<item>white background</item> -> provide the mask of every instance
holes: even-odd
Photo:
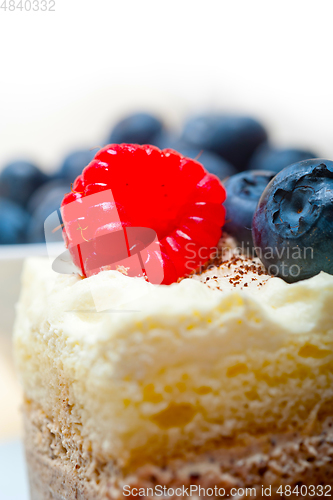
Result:
[[[47,169],[56,168],[64,155],[73,148],[82,146],[93,147],[105,142],[112,123],[121,115],[133,109],[149,109],[159,112],[171,124],[178,125],[189,112],[204,109],[232,110],[254,114],[265,121],[274,141],[280,144],[302,146],[315,149],[320,156],[333,157],[332,125],[333,109],[332,91],[333,21],[332,1],[264,0],[167,0],[118,0],[55,0],[55,12],[12,12],[0,9],[0,168],[7,160],[20,156],[32,157]]]

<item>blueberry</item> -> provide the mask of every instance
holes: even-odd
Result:
[[[224,226],[224,230],[235,238],[243,247],[243,252],[252,256],[253,249],[252,232],[251,233],[253,215],[256,209],[259,199],[267,185],[275,175],[275,172],[265,171],[245,171],[232,176],[224,181],[224,186],[227,193],[227,197],[224,203],[226,210],[226,222]]]
[[[29,214],[19,205],[5,198],[0,198],[0,244],[13,244],[24,243],[26,238],[27,229],[29,222]]]
[[[54,180],[49,182],[36,191],[30,201],[28,207],[32,215],[28,230],[28,241],[36,243],[45,242],[44,223],[47,217],[53,212],[60,209],[61,203],[64,195],[70,191],[70,185],[66,182],[59,180]]]
[[[162,131],[155,136],[153,141],[152,144],[156,146],[162,150],[163,149],[173,149],[177,151],[178,151],[180,147],[188,147],[188,144],[185,143],[181,141],[179,136],[176,134],[167,130],[163,129]]]
[[[333,162],[325,159],[313,159],[296,163],[287,167],[277,174],[266,188],[260,200],[253,219],[253,238],[257,253],[270,274],[278,276],[289,282],[294,282],[311,277],[322,271],[333,274]]]
[[[186,122],[181,139],[196,148],[215,152],[231,163],[239,170],[244,169],[255,149],[263,142],[267,140],[267,133],[263,126],[256,120],[250,117],[242,116],[219,114],[206,114],[193,117]]]
[[[31,163],[26,161],[15,161],[5,166],[5,167],[0,174],[0,196],[7,198],[15,202],[24,207],[25,207],[33,192],[48,179],[47,175],[42,172],[38,167]]]
[[[287,166],[300,161],[318,157],[315,153],[309,150],[304,150],[293,148],[275,148],[266,143],[265,143],[257,148],[249,162],[248,167],[249,169],[264,170],[270,170],[277,173]]]
[[[81,174],[83,169],[89,164],[97,153],[97,149],[92,150],[84,149],[73,151],[73,152],[66,156],[56,176],[56,177],[66,179],[71,182],[74,182],[77,176]]]
[[[236,169],[230,163],[214,153],[207,151],[201,151],[199,150],[181,146],[178,150],[181,154],[185,156],[190,158],[195,159],[204,166],[207,171],[217,176],[222,180],[229,176],[236,174]]]
[[[156,117],[148,113],[141,112],[129,115],[117,123],[113,129],[109,138],[109,143],[125,143],[148,144],[154,144],[154,139],[162,130],[163,126],[161,121]]]
[[[155,145],[161,149],[173,149],[185,156],[190,158],[195,159],[205,167],[207,171],[217,176],[222,180],[229,176],[234,175],[236,171],[235,167],[215,153],[198,149],[190,146],[182,141],[179,137],[166,131],[161,131],[163,132],[156,137]]]

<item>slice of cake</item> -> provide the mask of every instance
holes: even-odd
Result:
[[[133,280],[140,280],[140,286],[151,288],[142,278],[130,278],[116,271],[105,271],[84,281],[80,277],[55,275],[47,260],[28,260],[25,266],[15,334],[15,350],[25,394],[24,408],[27,458],[33,498],[119,498],[124,484],[133,487],[195,485],[225,488],[227,492],[233,487],[256,487],[258,495],[261,485],[332,484],[333,461],[333,339],[331,306],[333,298],[333,276],[323,274],[290,286],[276,277],[252,290],[229,289],[229,277],[210,278],[203,273],[204,283],[191,278],[165,287],[156,287],[139,305],[141,312],[123,312],[117,301],[117,292],[131,286]],[[114,300],[114,312],[96,313],[87,281],[95,279],[107,287]],[[258,273],[245,271],[245,284],[257,283]],[[208,271],[217,277],[229,266],[227,261],[220,269]],[[205,286],[213,281],[218,282],[222,292]]]
[[[15,328],[15,352],[25,396],[23,409],[26,433],[26,449],[32,499],[115,499],[125,496],[226,496],[263,495],[263,490],[273,498],[283,498],[292,489],[304,487],[309,497],[333,486],[333,326],[331,307],[333,300],[333,276],[323,272],[308,279],[291,284],[268,274],[258,259],[240,254],[234,240],[226,237],[218,243],[214,228],[220,221],[221,192],[214,180],[196,164],[173,153],[162,153],[154,148],[127,146],[128,166],[138,166],[136,153],[148,176],[150,159],[172,163],[167,175],[158,174],[153,199],[157,207],[163,192],[161,212],[133,203],[133,191],[119,203],[132,175],[116,177],[112,191],[115,201],[93,207],[94,218],[82,215],[79,230],[69,210],[63,212],[67,243],[80,272],[72,275],[56,274],[47,259],[29,259],[25,265]],[[100,213],[116,208],[122,216],[112,227],[129,234],[127,227],[152,227],[158,235],[159,254],[155,245],[148,251],[140,274],[132,276],[132,267],[95,258],[103,247],[91,244],[96,236],[103,236]],[[122,147],[109,147],[99,153],[77,181],[65,204],[79,201],[85,193],[94,193],[90,184],[93,172],[100,191],[109,187],[106,181],[112,170],[107,155],[122,155]],[[164,270],[164,284],[150,283],[145,271],[156,256]],[[177,188],[186,186],[184,175],[192,188],[183,189],[184,198],[180,202],[167,183],[172,173],[177,179]],[[108,308],[96,309],[96,289],[107,299]],[[181,240],[191,243],[184,254]],[[216,255],[207,262],[214,246]]]

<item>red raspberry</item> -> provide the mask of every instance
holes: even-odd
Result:
[[[186,275],[208,260],[218,243],[225,216],[225,211],[222,203],[225,199],[225,191],[218,178],[207,172],[201,164],[172,150],[161,150],[151,145],[112,144],[100,149],[92,161],[75,181],[72,192],[65,195],[62,204],[63,217],[66,228],[66,239],[76,265],[81,268],[83,275],[87,275],[86,270],[86,262],[82,262],[74,244],[78,235],[78,224],[83,239],[87,241],[98,236],[96,228],[92,235],[86,227],[86,212],[74,220],[66,206],[76,200],[80,202],[89,195],[111,189],[115,202],[99,203],[89,209],[98,226],[99,216],[106,211],[119,214],[119,222],[113,223],[111,230],[132,227],[144,227],[153,229],[156,233],[160,244],[160,253],[152,251],[146,255],[146,265],[157,259],[162,260],[164,275],[163,284],[169,284]],[[96,256],[91,255],[92,262]]]

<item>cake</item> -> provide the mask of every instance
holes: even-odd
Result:
[[[53,271],[48,259],[28,259],[25,264],[15,330],[15,353],[24,391],[25,442],[32,500],[57,499],[103,500],[131,496],[226,496],[264,495],[279,499],[299,490],[303,496],[329,492],[333,482],[333,324],[331,309],[333,301],[333,275],[323,272],[291,284],[270,275],[258,259],[241,253],[234,238],[224,235],[213,258],[170,284],[152,284],[143,276],[129,276],[124,265],[115,269],[105,267],[86,276],[58,274]],[[97,312],[93,293],[96,289],[109,299],[112,308]],[[131,296],[133,288],[140,292]]]

